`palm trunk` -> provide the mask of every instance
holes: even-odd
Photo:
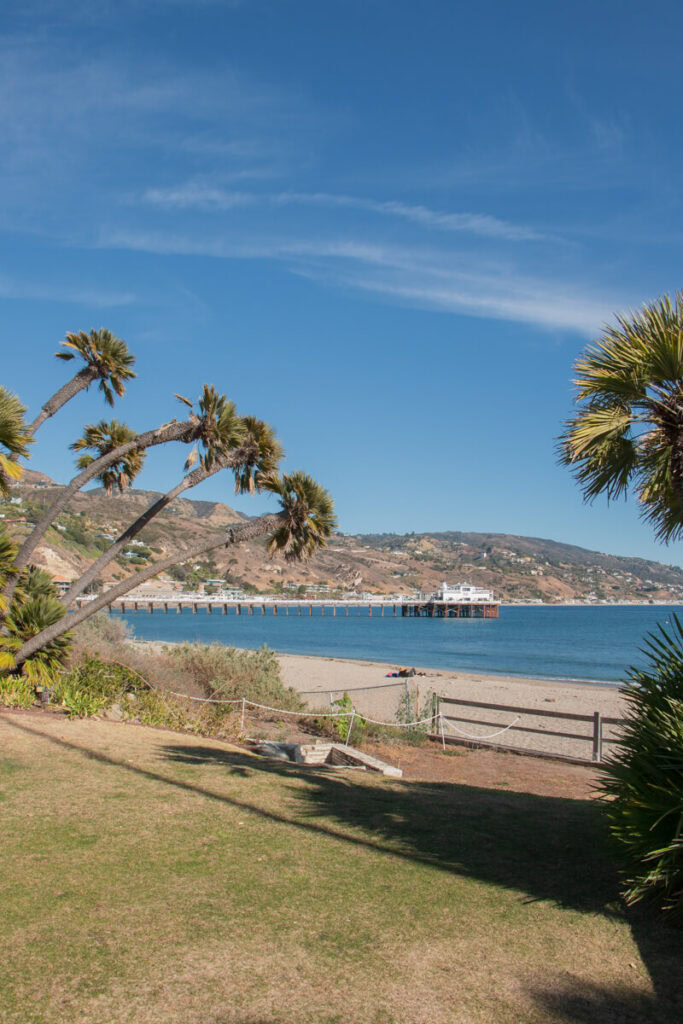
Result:
[[[137,534],[143,529],[180,494],[194,487],[224,468],[235,468],[244,462],[246,453],[244,447],[227,456],[218,459],[210,470],[199,467],[187,475],[177,486],[154,502],[144,513],[121,534],[118,538],[73,584],[62,600],[67,609],[96,578],[101,570],[106,567]]]
[[[232,527],[218,541],[214,538],[163,559],[125,579],[115,586],[93,600],[88,602],[74,613],[67,614],[55,624],[43,630],[24,644],[15,657],[16,665],[20,665],[27,659],[49,643],[70,630],[86,619],[150,578],[180,562],[185,561],[221,547],[226,547],[261,537],[272,532],[289,519],[286,512],[267,514],[243,525]]]
[[[85,366],[75,376],[58,390],[42,407],[41,411],[28,428],[31,434],[35,433],[46,419],[51,417],[69,401],[81,391],[88,388],[91,383],[98,378],[97,370],[91,366]]]
[[[667,441],[671,449],[670,469],[671,475],[671,481],[679,506],[683,510],[683,396],[677,393],[654,403],[658,409],[662,428]]]
[[[45,513],[21,546],[14,562],[15,569],[19,571],[25,567],[46,532],[73,496],[87,483],[110,465],[134,450],[140,450],[171,441],[192,442],[198,423],[190,421],[173,422],[141,434],[132,440],[95,460],[85,469],[70,481],[57,499]],[[6,584],[3,593],[9,601],[16,586],[17,576]]]

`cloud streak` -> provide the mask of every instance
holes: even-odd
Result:
[[[529,226],[515,224],[488,214],[464,212],[448,213],[433,210],[423,205],[408,204],[393,200],[377,200],[369,198],[321,192],[293,192],[263,193],[231,191],[197,183],[190,183],[174,188],[150,188],[143,194],[143,201],[163,208],[184,210],[227,211],[240,207],[264,205],[283,207],[292,205],[350,209],[381,216],[397,218],[425,227],[450,232],[460,232],[491,238],[518,241],[535,241],[546,240],[548,236]]]
[[[622,298],[602,296],[580,283],[546,278],[521,272],[513,265],[461,253],[383,245],[365,241],[270,238],[237,242],[217,237],[192,237],[170,233],[117,230],[106,234],[100,241],[100,246],[160,254],[248,260],[271,260],[284,263],[291,272],[322,284],[383,296],[387,300],[434,311],[524,323],[543,329],[563,330],[589,336],[597,332],[617,308],[626,304]]]
[[[12,278],[0,275],[0,298],[7,300],[40,301],[107,308],[131,305],[136,301],[136,296],[131,292],[111,292],[94,289],[77,289],[63,288],[58,285],[46,285],[28,281],[18,281]]]

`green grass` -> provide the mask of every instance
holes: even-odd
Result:
[[[0,983],[2,1024],[102,1024],[413,1024],[468,1024],[582,1021],[655,1023],[677,998],[671,987],[683,950],[678,932],[653,932],[648,920],[626,917],[619,903],[598,808],[589,803],[444,784],[388,782],[371,775],[315,772],[251,757],[215,741],[138,727],[44,716],[0,715],[3,870],[0,874]]]

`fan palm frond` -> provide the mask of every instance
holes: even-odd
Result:
[[[65,341],[60,343],[70,351],[60,351],[56,353],[57,358],[67,361],[79,356],[93,369],[107,404],[113,405],[115,395],[121,397],[125,391],[125,383],[136,376],[132,368],[135,362],[135,357],[129,350],[125,342],[106,329],[93,330],[88,333],[83,331],[67,333]]]
[[[605,493],[608,500],[627,495],[629,490],[635,490],[644,519],[654,526],[658,538],[666,542],[683,535],[683,291],[671,298],[665,297],[629,316],[620,316],[575,363],[577,413],[569,419],[558,441],[559,461],[572,468],[587,501]]]
[[[244,440],[253,442],[251,453],[239,467],[235,469],[235,494],[253,493],[261,490],[264,481],[276,474],[285,452],[283,447],[277,439],[273,428],[266,422],[251,416],[242,417],[242,423],[244,430]]]
[[[16,460],[20,457],[28,458],[28,445],[34,441],[24,421],[25,408],[17,396],[0,386],[0,493],[8,495],[10,482],[21,479],[23,469]]]
[[[95,453],[82,455],[75,461],[78,469],[84,469],[99,457],[110,453],[122,445],[134,440],[137,433],[124,424],[112,419],[111,422],[101,421],[96,424],[86,426],[83,435],[69,447],[75,451],[89,450]],[[121,492],[132,482],[142,469],[145,459],[145,450],[134,450],[105,468],[97,478],[109,495],[115,487]]]
[[[268,549],[271,555],[279,553],[288,561],[302,560],[309,557],[318,549],[324,547],[336,524],[333,501],[328,492],[301,470],[290,474],[284,474],[280,477],[273,475],[262,481],[262,488],[278,496],[285,520],[270,538]]]

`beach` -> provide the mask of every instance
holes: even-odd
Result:
[[[387,721],[394,719],[400,698],[408,686],[414,708],[419,703],[420,716],[431,714],[431,694],[494,704],[591,716],[597,711],[604,717],[621,718],[625,712],[625,702],[617,689],[610,686],[439,670],[415,667],[417,675],[406,678],[387,678],[400,666],[373,662],[314,656],[278,654],[283,681],[301,693],[312,707],[322,708],[345,692],[349,693],[354,706],[361,714]],[[587,737],[581,740],[533,733],[507,732],[491,738],[501,743],[523,749],[537,749],[573,757],[591,758],[592,723],[560,720],[528,713],[519,715],[515,724],[548,731],[577,732]],[[462,739],[484,737],[505,727],[517,717],[517,713],[467,707],[461,713],[470,719],[480,719],[495,724],[486,726],[456,721],[447,725],[446,733]],[[615,735],[614,727],[606,725],[603,734],[608,738]],[[448,714],[456,714],[456,708],[451,705]]]
[[[411,717],[428,717],[432,712],[432,695],[521,709],[512,711],[444,705],[444,733],[454,739],[485,740],[522,750],[535,750],[567,757],[590,760],[592,753],[593,714],[598,711],[603,718],[623,718],[626,709],[624,700],[616,686],[596,683],[498,675],[410,666],[416,675],[397,678],[390,676],[404,666],[374,661],[276,652],[284,684],[300,693],[312,710],[329,712],[332,703],[347,692],[358,714],[386,723],[396,723],[400,702],[402,720],[405,712],[405,696],[410,695]],[[541,713],[549,711],[588,716],[592,721],[562,720]],[[157,641],[132,640],[132,645],[160,650],[173,643]],[[618,727],[604,723],[605,753],[610,749],[609,740],[616,736]],[[528,733],[505,729],[512,724],[538,731]],[[579,734],[582,738],[548,735],[552,731]],[[468,721],[448,719],[456,714],[464,716]],[[432,731],[440,731],[437,722]]]

